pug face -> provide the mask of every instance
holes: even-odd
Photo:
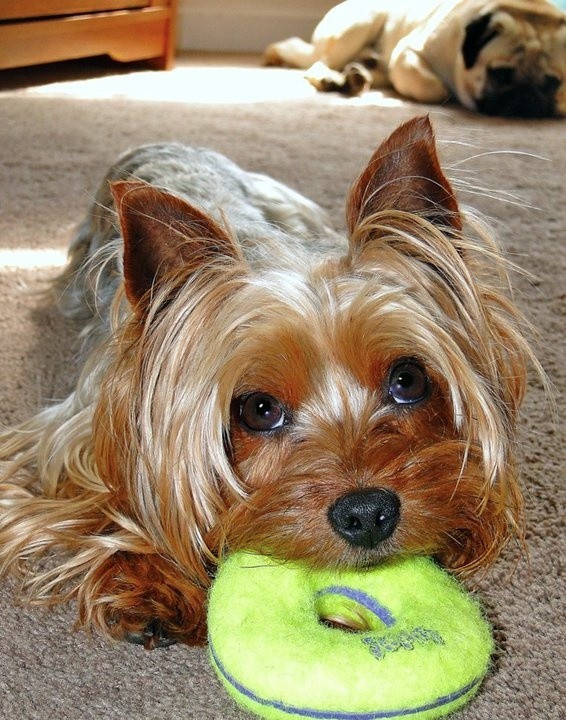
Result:
[[[475,101],[477,111],[492,115],[538,118],[566,116],[566,17],[534,15],[524,13],[514,14],[504,11],[497,11],[480,17],[467,26],[462,52],[465,66],[464,86]]]

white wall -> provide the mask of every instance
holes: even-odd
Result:
[[[238,52],[260,52],[271,42],[293,35],[299,35],[308,40],[314,27],[325,11],[336,4],[335,0],[179,0],[178,47],[182,50],[200,50]]]

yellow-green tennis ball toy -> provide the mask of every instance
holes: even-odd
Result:
[[[245,551],[230,556],[220,569],[210,594],[208,611],[209,647],[212,664],[229,694],[244,708],[270,720],[371,720],[405,718],[432,719],[452,712],[469,701],[478,689],[488,669],[493,648],[492,632],[477,603],[456,581],[427,558],[394,559],[368,571],[314,571],[300,564],[285,563]]]

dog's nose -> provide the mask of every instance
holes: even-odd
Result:
[[[362,490],[350,492],[339,498],[331,507],[328,513],[329,522],[338,535],[353,546],[368,549],[374,549],[384,540],[391,536],[399,521],[401,504],[398,496],[393,491],[381,488],[368,488]]]

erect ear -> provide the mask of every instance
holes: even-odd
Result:
[[[149,292],[167,276],[181,269],[195,270],[203,265],[216,260],[240,257],[238,249],[228,235],[218,224],[202,211],[181,198],[141,181],[120,181],[110,184],[120,222],[124,246],[123,255],[125,289],[127,297],[134,308],[143,312],[149,299]]]
[[[351,235],[360,222],[378,212],[386,210],[398,210],[421,216],[444,228],[461,230],[462,222],[457,201],[451,186],[441,169],[437,153],[433,130],[427,115],[411,120],[397,128],[378,148],[354,184],[349,197],[347,208],[348,229]]]

